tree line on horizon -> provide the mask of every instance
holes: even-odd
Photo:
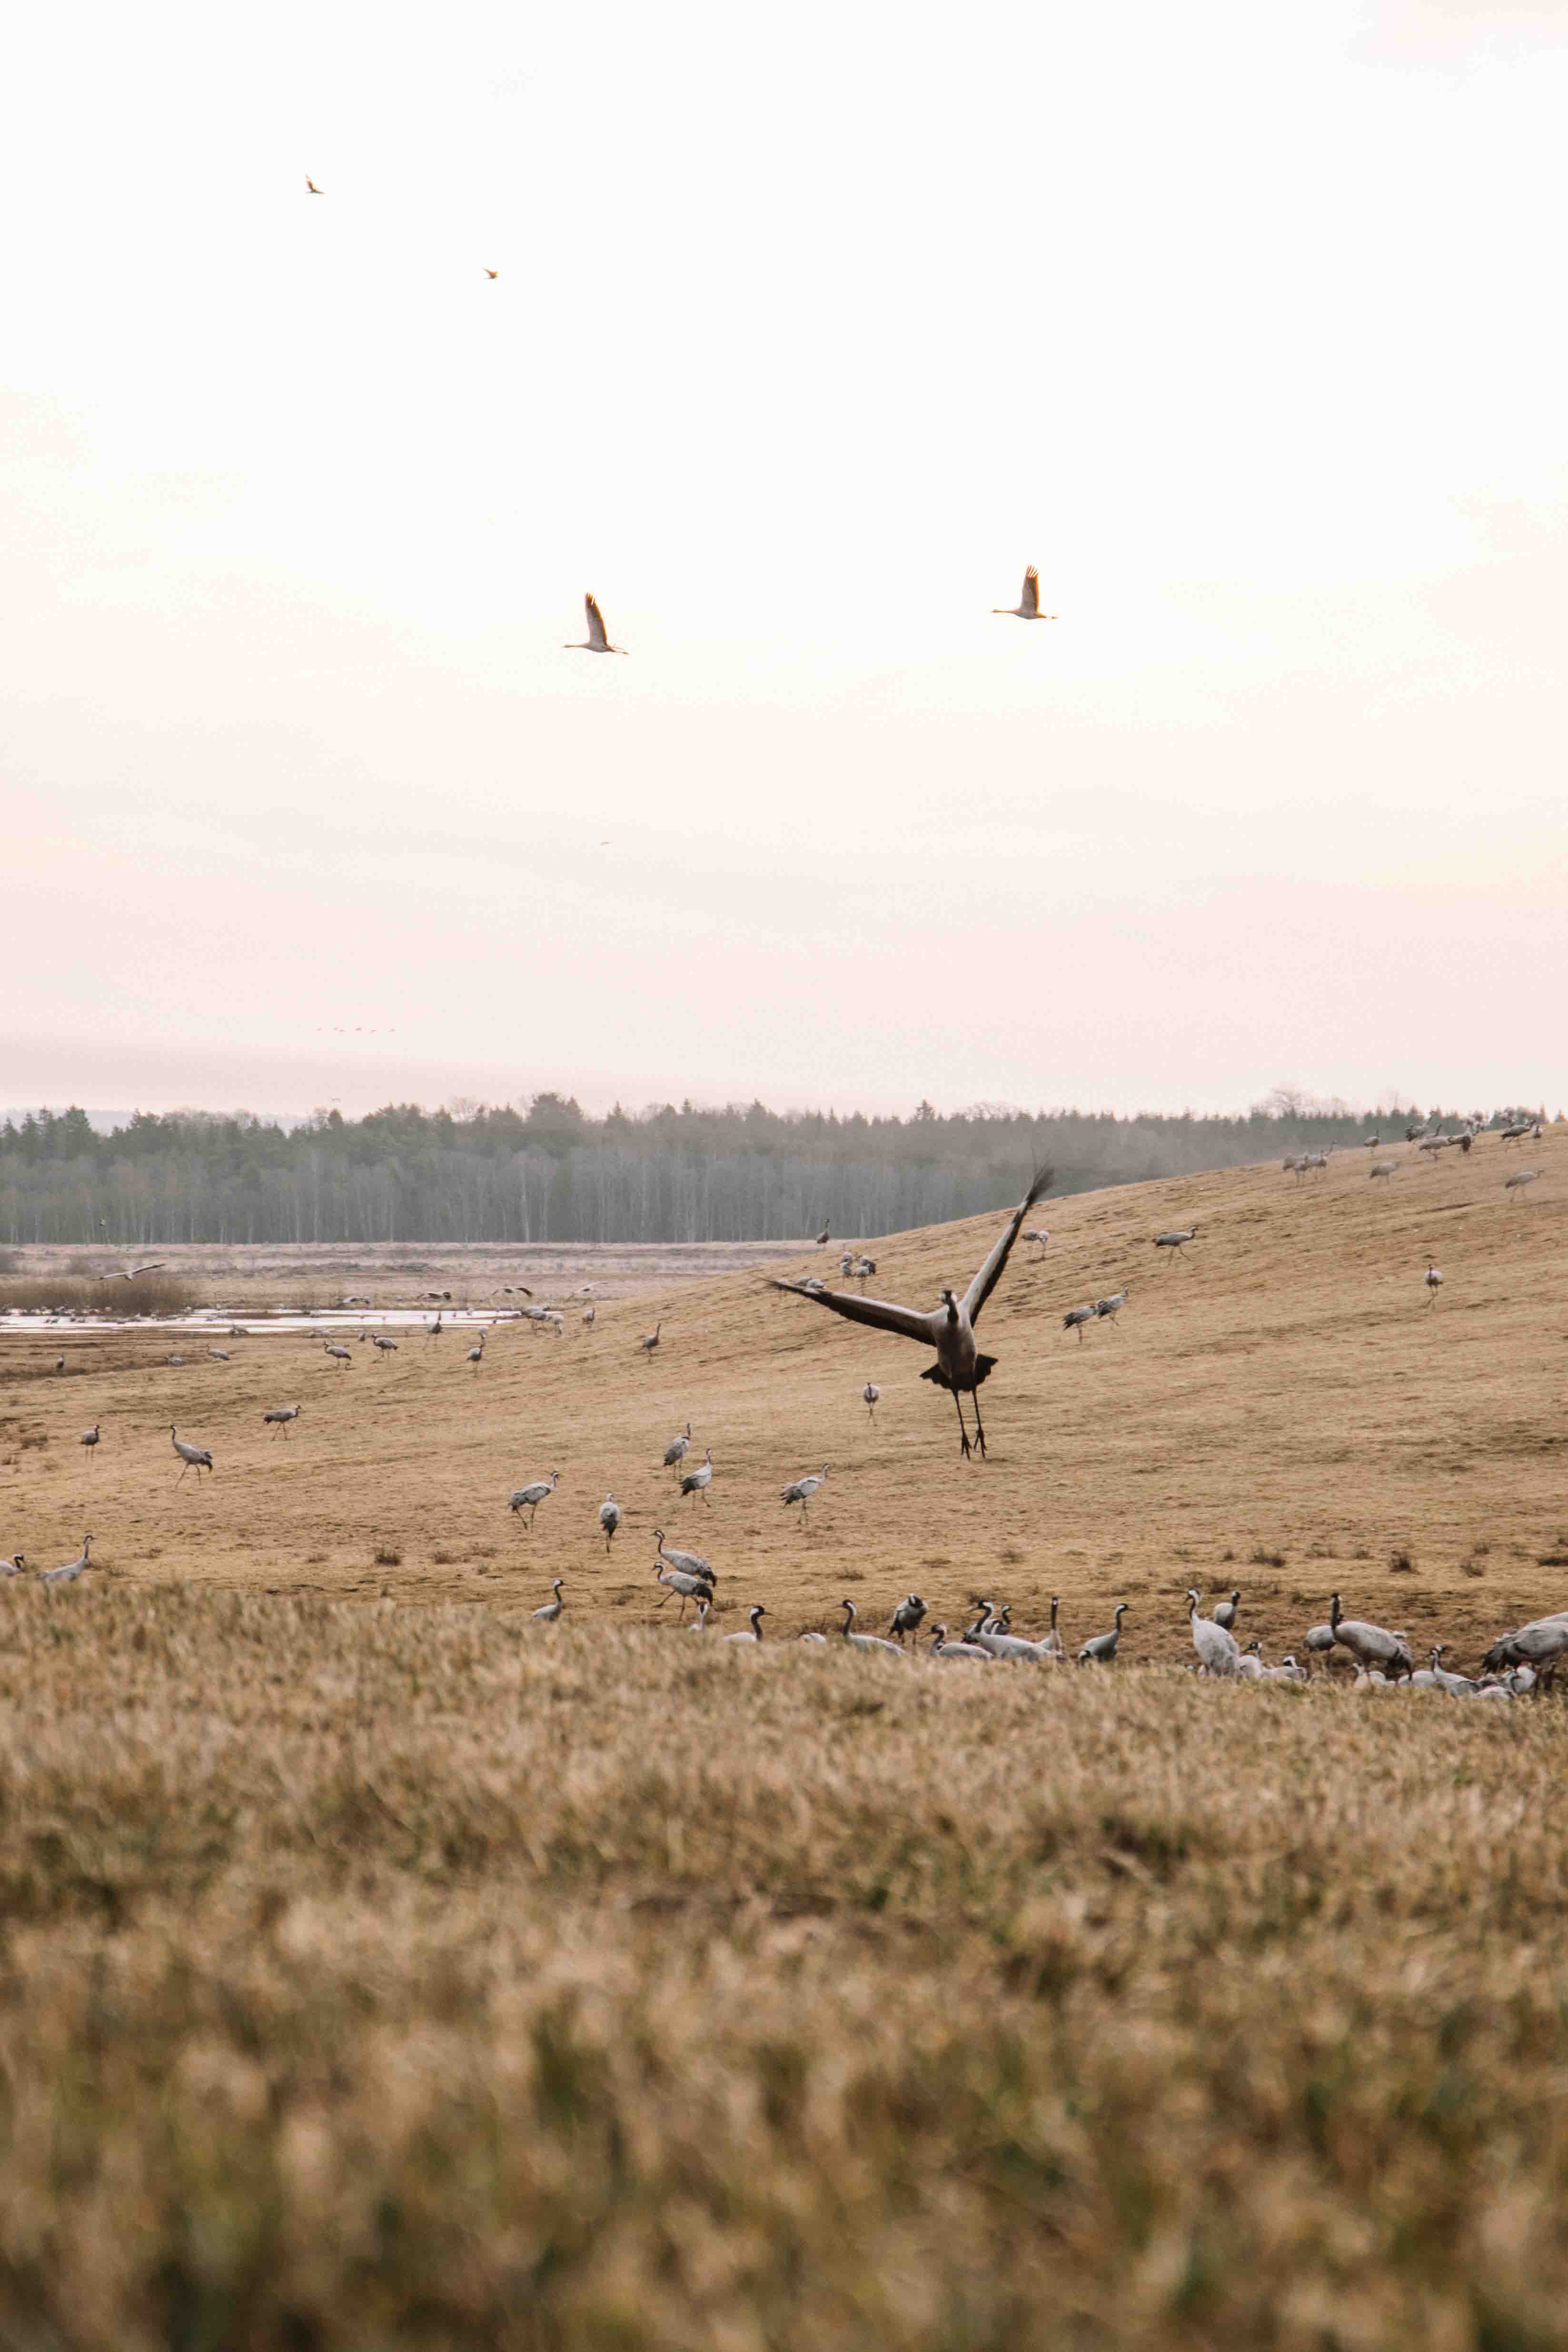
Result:
[[[141,1113],[102,1133],[80,1108],[31,1113],[0,1126],[0,1241],[6,1244],[373,1244],[711,1243],[800,1238],[824,1226],[862,1239],[998,1208],[1018,1200],[1036,1167],[1049,1165],[1058,1194],[1237,1164],[1283,1153],[1394,1137],[1423,1115],[1413,1104],[1362,1112],[1283,1087],[1242,1116],[1037,1111],[984,1105],[944,1115],[924,1101],[908,1117],[768,1110],[761,1102],[707,1108],[689,1102],[592,1117],[571,1097],[544,1092],[520,1105],[390,1106],[355,1120],[330,1109],[294,1126],[245,1113]]]

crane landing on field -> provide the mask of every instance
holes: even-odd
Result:
[[[1028,1213],[1050,1182],[1050,1171],[1042,1169],[961,1299],[952,1288],[942,1289],[941,1307],[926,1312],[831,1289],[817,1284],[775,1280],[773,1286],[812,1299],[849,1319],[911,1339],[936,1350],[936,1361],[921,1375],[953,1393],[961,1432],[961,1453],[967,1459],[975,1449],[984,1458],[987,1449],[978,1405],[978,1389],[994,1367],[995,1359],[977,1351],[973,1329],[982,1310],[997,1284]],[[968,1392],[973,1401],[974,1433],[973,1447],[963,1412],[962,1395]]]

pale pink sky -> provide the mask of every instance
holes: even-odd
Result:
[[[1234,1108],[1285,1077],[1348,1096],[1481,1103],[1563,1091],[1565,336],[1561,299],[1568,5],[1386,0],[1082,8],[1007,0],[971,19],[929,6],[599,6],[523,22],[503,6],[285,5],[258,19],[198,6],[34,12],[14,30],[0,107],[5,361],[0,384],[0,763],[8,856],[0,1100],[302,1108],[570,1086],[593,1106],[677,1094],[904,1107],[917,1100]],[[572,655],[590,585],[630,661]],[[994,620],[1036,560],[1055,625]]]

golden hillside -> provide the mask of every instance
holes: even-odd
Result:
[[[924,1354],[773,1290],[760,1270],[600,1307],[596,1328],[553,1339],[522,1325],[498,1328],[476,1373],[463,1335],[407,1336],[386,1361],[357,1343],[346,1371],[299,1334],[232,1341],[236,1360],[165,1369],[166,1332],[0,1339],[0,1546],[46,1566],[73,1555],[87,1528],[111,1578],[531,1608],[561,1573],[574,1616],[652,1614],[654,1528],[712,1558],[731,1626],[759,1599],[779,1634],[818,1622],[848,1592],[871,1625],[912,1585],[951,1622],[978,1591],[1012,1599],[1020,1626],[1037,1625],[1057,1591],[1069,1646],[1109,1623],[1113,1602],[1129,1600],[1125,1660],[1189,1656],[1180,1599],[1187,1584],[1244,1591],[1244,1627],[1277,1655],[1342,1591],[1347,1607],[1474,1656],[1481,1636],[1567,1594],[1568,1128],[1539,1142],[1421,1159],[1399,1146],[1397,1176],[1374,1182],[1361,1151],[1300,1184],[1271,1164],[1043,1202],[1052,1241],[1043,1259],[1021,1243],[981,1326],[999,1364],[983,1393],[990,1459],[962,1463],[952,1399],[920,1378]],[[879,1241],[873,1294],[931,1305],[942,1281],[965,1282],[1000,1225],[994,1216]],[[679,1501],[661,1452],[688,1419],[716,1465],[710,1501]],[[1063,1336],[1064,1309],[1130,1285],[1119,1324]],[[563,1478],[532,1532],[506,1507],[510,1490],[558,1466]],[[783,1483],[830,1460],[833,1473],[806,1526],[777,1499]],[[216,1475],[179,1481],[169,1422],[216,1454]],[[595,1512],[611,1489],[626,1516],[607,1559]],[[265,1408],[299,1400],[305,1410],[286,1440],[262,1428]],[[1182,1262],[1150,1246],[1156,1230],[1199,1228]],[[839,1279],[833,1250],[809,1253],[792,1269]],[[1421,1281],[1430,1253],[1446,1275],[1435,1306]],[[1521,1164],[1542,1173],[1517,1199],[1502,1183]],[[884,1391],[873,1424],[858,1393],[868,1378]],[[662,1344],[650,1363],[637,1340],[662,1318]],[[96,1419],[104,1441],[90,1457],[75,1440]],[[52,1373],[62,1344],[75,1377]]]

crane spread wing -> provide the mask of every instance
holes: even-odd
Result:
[[[931,1346],[935,1346],[937,1329],[943,1318],[942,1309],[926,1313],[849,1293],[835,1292],[822,1286],[807,1288],[805,1285],[779,1280],[773,1286],[810,1299],[852,1320],[904,1336]]]
[[[963,1302],[964,1314],[973,1327],[1002,1273],[1026,1215],[1040,1194],[1049,1187],[1053,1171],[1047,1168],[1037,1171],[1025,1199],[1016,1212],[973,1280]]]
[[[1021,600],[1022,608],[1028,614],[1037,615],[1038,610],[1038,576],[1037,568],[1032,565],[1027,568],[1025,578]]]
[[[593,593],[589,593],[584,598],[590,644],[595,650],[607,650],[607,635],[600,609]]]

